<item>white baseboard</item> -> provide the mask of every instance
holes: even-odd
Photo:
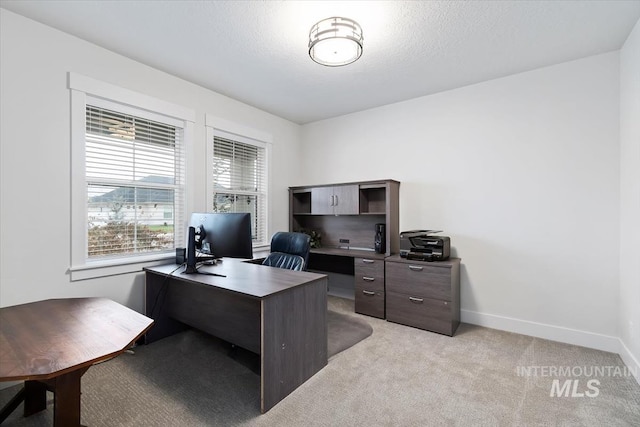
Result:
[[[623,361],[627,366],[639,385],[640,383],[640,363],[633,355],[629,350],[620,338],[619,343],[620,350],[618,353]]]
[[[556,341],[620,354],[620,339],[616,337],[599,334],[552,325],[477,312],[466,310],[461,310],[461,321],[463,322],[500,330]]]
[[[586,347],[618,354],[636,380],[640,385],[640,364],[620,338],[552,325],[477,312],[466,310],[461,310],[461,322],[535,337],[555,341]]]

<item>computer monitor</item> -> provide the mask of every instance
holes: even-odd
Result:
[[[194,227],[196,231],[196,245],[200,253],[208,255],[212,255],[218,258],[226,257],[253,259],[251,228],[251,217],[249,213],[193,213],[191,216],[189,226]]]

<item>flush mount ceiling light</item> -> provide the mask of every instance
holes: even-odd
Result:
[[[312,26],[309,35],[309,54],[312,60],[322,65],[334,67],[337,66],[343,66],[354,62],[362,56],[363,44],[363,37],[362,30],[359,24],[353,20],[347,18],[337,17],[332,17],[320,21]]]

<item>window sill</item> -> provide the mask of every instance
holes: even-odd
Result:
[[[71,281],[77,281],[110,276],[133,273],[141,272],[143,268],[170,263],[175,261],[175,255],[171,254],[164,254],[160,255],[154,255],[139,257],[132,259],[103,260],[101,261],[88,262],[83,265],[69,267],[69,272]]]

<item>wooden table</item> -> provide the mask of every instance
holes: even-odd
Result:
[[[266,412],[327,364],[327,277],[321,274],[270,267],[234,259],[225,259],[216,266],[201,266],[200,271],[219,274],[226,277],[182,273],[183,268],[173,265],[146,268],[146,315],[154,319],[155,327],[145,335],[148,343],[185,329],[186,325],[193,327],[260,355],[261,373],[261,412]]]
[[[8,307],[0,308],[0,381],[25,380],[24,388],[0,411],[0,423],[24,400],[24,417],[46,409],[46,390],[54,391],[54,426],[80,426],[80,379],[92,364],[114,357],[125,351],[153,325],[152,320],[128,308],[106,298],[75,298],[71,299],[53,299]]]

